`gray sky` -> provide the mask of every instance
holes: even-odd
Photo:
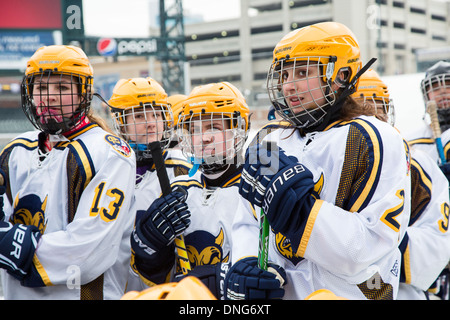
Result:
[[[83,0],[83,10],[85,31],[87,35],[95,36],[114,37],[147,37],[151,18],[150,9],[152,6],[157,10],[159,7],[159,0],[88,0],[90,1]],[[237,17],[240,13],[240,0],[183,0],[183,9],[190,14],[198,14],[203,15],[205,21],[217,20]],[[170,0],[166,1],[170,4]]]

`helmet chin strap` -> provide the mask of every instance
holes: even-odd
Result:
[[[304,132],[322,131],[333,121],[338,119],[339,115],[338,111],[340,110],[343,103],[345,99],[356,91],[356,85],[358,80],[364,72],[368,70],[377,59],[378,58],[372,58],[362,67],[347,85],[339,96],[333,104],[329,104],[327,108],[327,113],[322,120],[317,124],[310,127],[300,129]]]

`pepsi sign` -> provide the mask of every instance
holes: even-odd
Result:
[[[115,39],[111,38],[100,38],[97,43],[97,50],[100,55],[105,56],[112,56],[116,55],[117,51],[117,43]]]
[[[97,42],[97,51],[100,55],[105,56],[130,56],[149,55],[157,53],[157,39],[155,38],[140,39],[124,38],[117,39],[111,38],[100,38]]]

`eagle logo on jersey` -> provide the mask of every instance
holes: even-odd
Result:
[[[222,248],[225,239],[223,230],[221,227],[219,234],[215,236],[206,231],[196,231],[186,236],[185,237],[186,246],[188,253],[190,262],[192,267],[203,265],[211,265],[216,264],[222,262],[229,262],[229,252],[225,255]]]
[[[123,140],[117,136],[111,135],[109,135],[109,134],[105,136],[105,141],[109,143],[113,148],[116,151],[126,157],[129,157],[131,154],[131,149],[129,145]]]
[[[280,233],[277,233],[275,237],[277,250],[279,251],[282,256],[289,260],[295,265],[297,265],[303,258],[298,256],[294,254],[292,249],[291,242],[287,237]]]
[[[14,204],[14,212],[10,219],[10,223],[17,224],[32,225],[38,227],[38,228],[42,235],[46,229],[45,212],[47,201],[48,196],[45,197],[44,201],[41,201],[39,197],[35,194],[31,194],[20,198],[17,194]]]

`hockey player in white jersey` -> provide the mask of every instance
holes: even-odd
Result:
[[[179,121],[180,148],[193,165],[190,176],[176,178],[172,184],[173,188],[179,186],[185,188],[188,193],[186,202],[191,213],[190,226],[183,232],[191,269],[187,274],[196,276],[204,282],[217,298],[222,298],[223,278],[230,264],[234,263],[237,257],[257,255],[258,247],[258,227],[253,206],[239,195],[238,188],[241,172],[242,149],[246,139],[249,127],[249,109],[242,94],[229,82],[221,82],[195,87],[185,101]],[[174,257],[162,254],[168,243],[160,234],[158,226],[152,225],[152,217],[158,216],[163,209],[157,209],[158,199],[147,212],[149,219],[137,224],[134,232],[135,240],[146,250],[140,250],[142,259],[136,262],[138,270],[145,272],[154,283],[160,283],[167,279],[167,275],[172,271],[172,278],[176,280],[185,277],[178,263],[174,266]],[[261,272],[264,285],[255,283],[252,289],[253,298],[281,297],[282,293],[279,282],[271,272]]]
[[[135,156],[127,143],[107,130],[101,120],[93,116],[90,106],[93,93],[93,70],[86,55],[79,47],[55,45],[39,48],[28,62],[22,85],[22,107],[28,118],[38,130],[21,134],[7,145],[0,155],[0,165],[6,176],[5,221],[1,222],[0,235],[0,263],[5,299],[118,299],[124,294],[130,257],[130,247],[129,238],[133,227],[134,215],[130,209],[134,192]]]
[[[430,156],[439,164],[440,168],[450,182],[450,165],[448,162],[450,158],[449,154],[450,146],[450,61],[439,61],[427,70],[424,78],[421,82],[421,89],[425,105],[424,120],[418,128],[405,133],[405,137],[411,146],[412,150],[422,150]],[[436,283],[436,287],[431,289],[437,296],[446,299],[450,299],[450,267],[448,266],[443,271],[441,276]],[[431,126],[431,119],[428,113],[427,104],[433,101],[437,104],[437,114],[440,130],[442,133],[440,137],[442,146],[442,157],[439,152]]]
[[[389,125],[376,119],[349,96],[356,88],[359,76],[371,63],[362,67],[358,42],[351,31],[340,23],[326,21],[289,32],[274,48],[274,58],[268,74],[267,86],[270,98],[278,114],[291,124],[290,128],[277,128],[277,123],[269,124],[264,128],[273,131],[264,138],[278,146],[269,152],[278,154],[278,171],[274,174],[269,174],[272,163],[262,162],[253,154],[257,149],[249,148],[241,177],[240,194],[255,205],[263,208],[271,227],[268,259],[286,270],[285,299],[303,299],[318,289],[326,288],[341,297],[351,299],[395,299],[398,291],[402,252],[397,248],[407,228],[410,204],[409,154],[399,133]],[[231,268],[224,283],[231,296],[241,296],[246,290],[245,278],[249,276],[246,271]]]
[[[439,157],[430,123],[431,123],[427,108],[427,103],[431,101],[435,101],[437,106],[437,112],[440,128],[442,133],[441,138],[445,157],[448,161],[450,157],[448,153],[450,149],[450,121],[450,62],[444,61],[439,61],[427,70],[424,78],[421,82],[421,89],[425,107],[424,111],[423,121],[418,128],[409,131],[405,131],[404,135],[410,145],[416,149],[421,149],[434,158],[436,162],[441,163]]]
[[[160,141],[164,161],[169,180],[180,175],[186,175],[192,166],[181,156],[168,149],[174,130],[174,120],[172,111],[168,103],[168,97],[163,87],[151,77],[145,78],[136,78],[122,79],[118,81],[108,102],[114,122],[114,126],[118,135],[128,142],[135,152],[137,163],[135,199],[136,220],[140,219],[153,202],[162,192],[151,150],[150,144],[155,141]],[[133,250],[129,279],[127,285],[127,290],[141,290],[148,287],[136,270],[136,257]],[[182,203],[185,195],[174,193],[168,197],[174,197]],[[186,218],[190,215],[185,210]]]
[[[399,246],[402,252],[402,260],[399,292],[397,298],[406,300],[419,299],[426,299],[429,293],[427,291],[447,264],[450,258],[450,234],[448,230],[448,214],[449,202],[448,181],[435,161],[423,151],[412,148],[411,153],[411,197],[412,201],[411,206],[410,221],[405,235]],[[361,76],[357,91],[352,95],[355,99],[372,106],[376,117],[381,120],[394,125],[394,106],[386,85],[374,70],[369,70]]]

